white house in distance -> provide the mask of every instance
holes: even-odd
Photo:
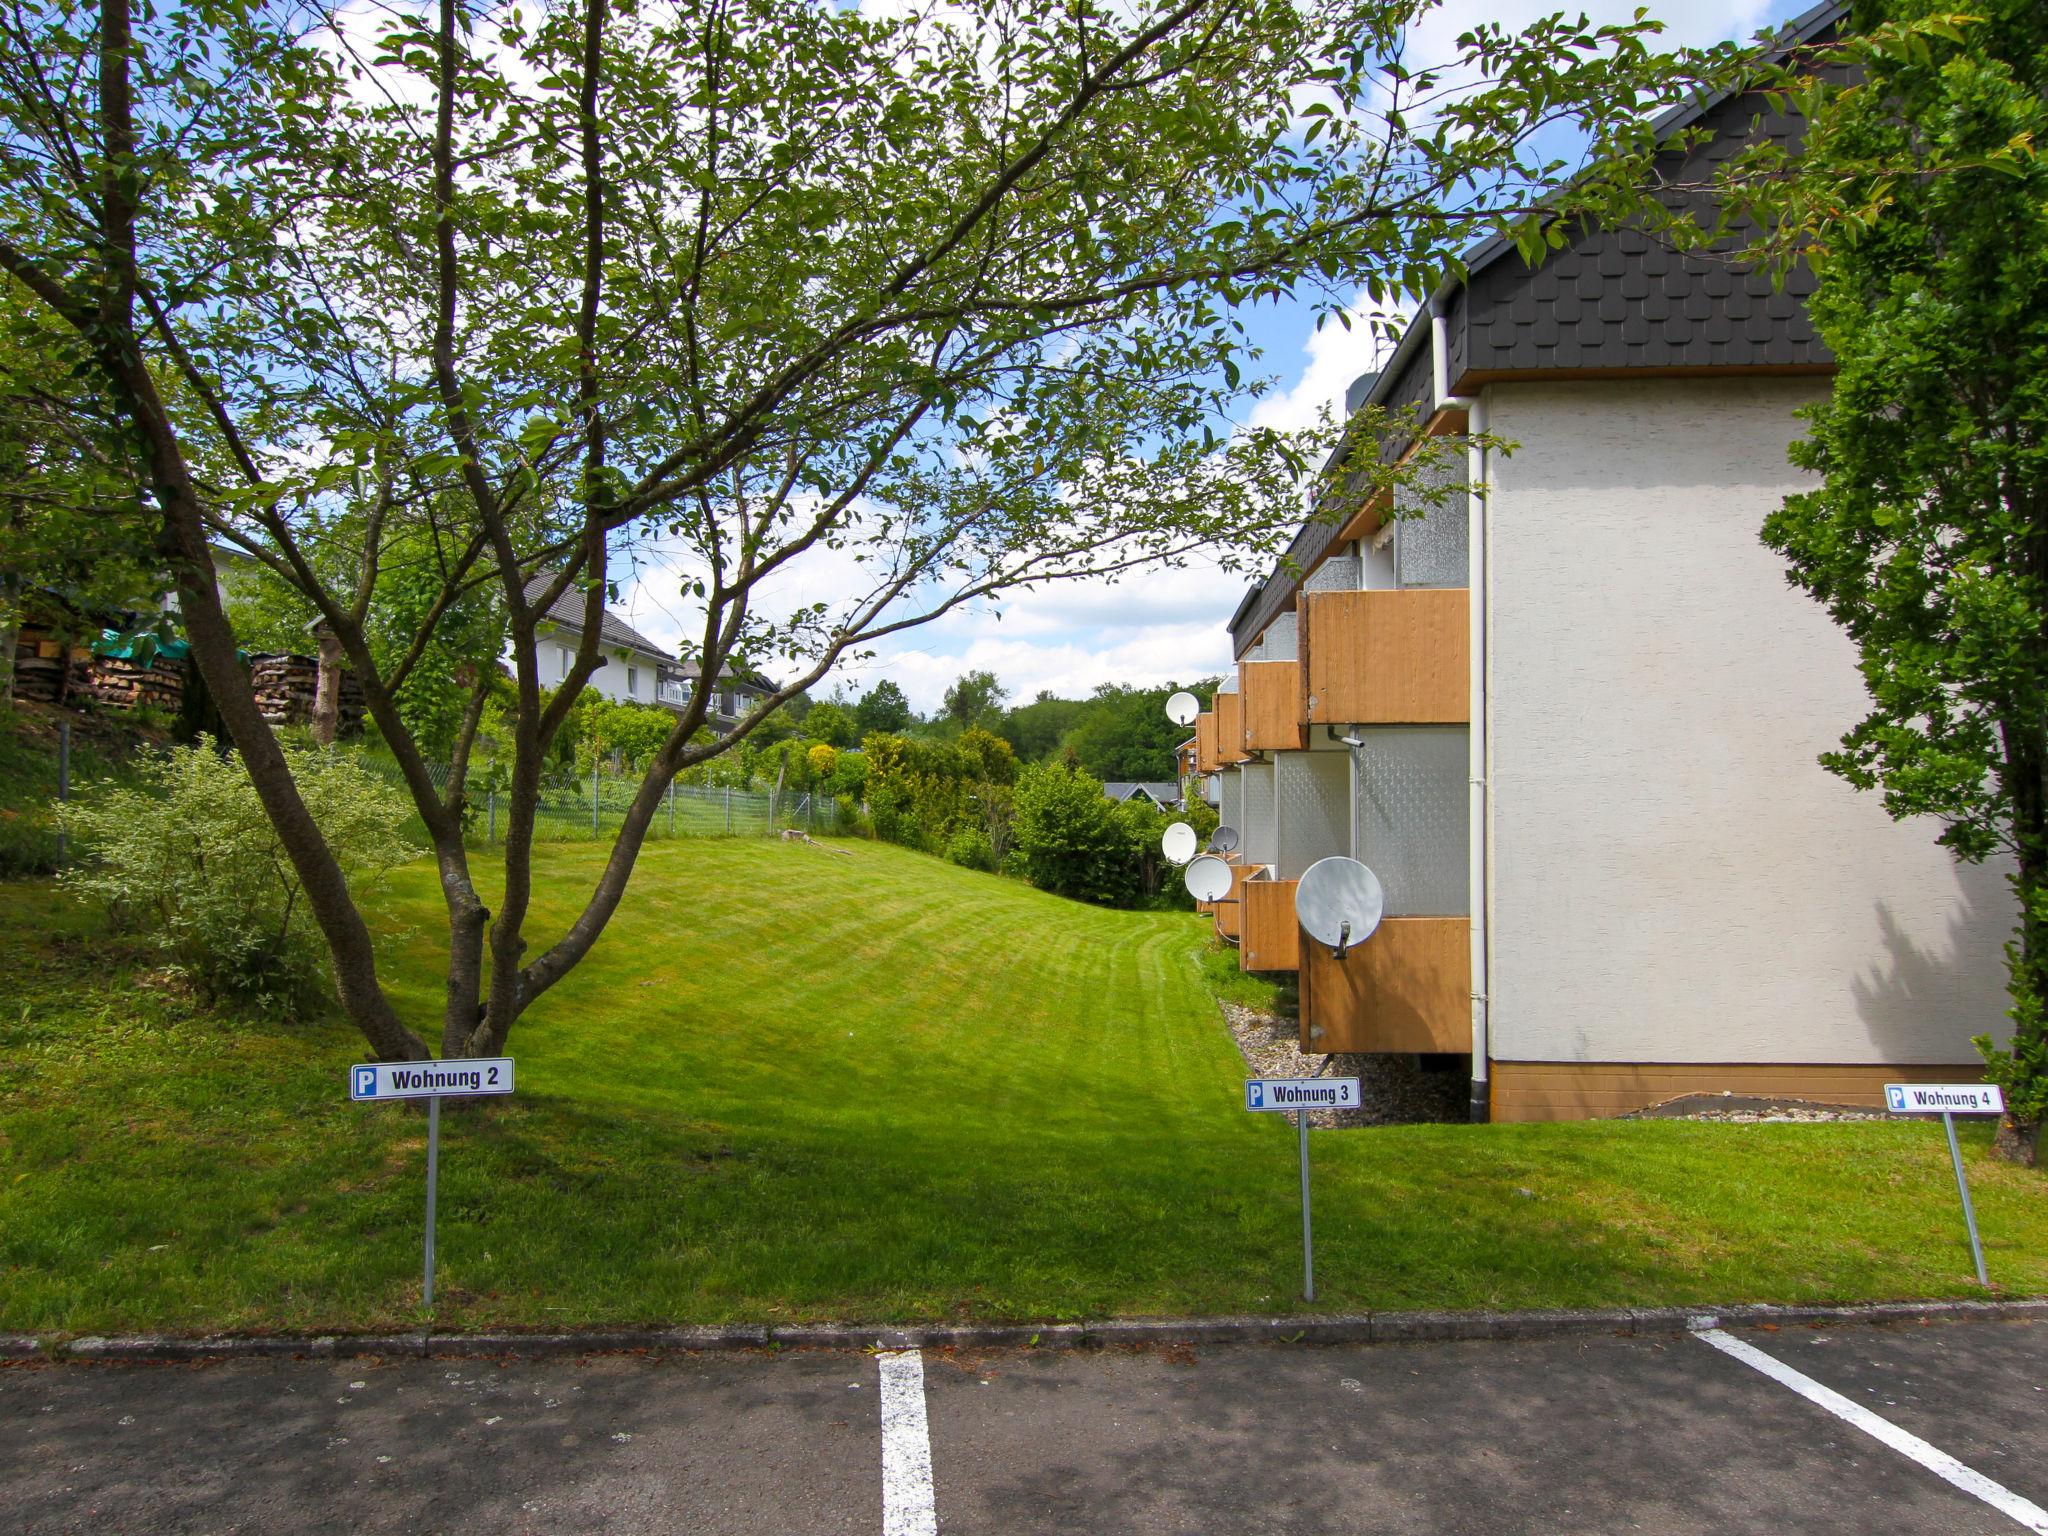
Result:
[[[682,662],[606,607],[603,614],[600,642],[605,658],[585,686],[615,701],[657,704],[680,712],[688,706],[701,682],[701,672],[696,664]],[[567,676],[582,638],[583,594],[572,587],[559,595],[536,627],[536,649],[542,687],[553,687]],[[736,673],[729,665],[721,675],[705,721],[713,730],[726,731],[772,690],[764,680]],[[527,582],[526,597],[535,600],[553,577],[541,572]]]
[[[1328,505],[1230,621],[1238,667],[1197,724],[1196,765],[1214,777],[1223,820],[1242,830],[1237,886],[1214,914],[1248,969],[1299,971],[1303,1050],[1406,1053],[1471,1076],[1474,1118],[1534,1120],[1619,1114],[1684,1094],[1728,1092],[1877,1105],[1883,1081],[1980,1076],[1972,1035],[2005,1030],[2002,946],[2017,917],[2000,868],[1956,865],[1928,822],[1902,823],[1816,762],[1868,708],[1852,644],[1759,540],[1763,518],[1806,481],[1786,460],[1802,405],[1825,396],[1833,362],[1804,315],[1809,276],[1778,293],[1760,273],[1676,255],[1633,233],[1586,231],[1533,266],[1499,243],[1474,250],[1351,402],[1414,407],[1419,430],[1376,445],[1392,461],[1431,435],[1485,432],[1514,450],[1460,453],[1461,492],[1441,506]],[[1291,889],[1308,865],[1332,853],[1360,858],[1381,877],[1388,917],[1341,959],[1297,930]],[[1800,128],[1757,96],[1734,96],[1681,113],[1662,127],[1705,126],[1711,141],[1669,156],[1673,182],[1693,183],[1752,128],[1783,138]],[[1834,26],[1844,7],[1824,5],[1794,23],[1801,40]]]

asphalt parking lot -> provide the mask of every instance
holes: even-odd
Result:
[[[2048,1324],[1976,1322],[1918,1326],[1758,1329],[1706,1337],[1583,1337],[1524,1342],[865,1354],[844,1352],[529,1360],[241,1361],[177,1366],[29,1364],[0,1370],[0,1530],[15,1532],[791,1533],[1282,1532],[2003,1532],[2048,1526]]]

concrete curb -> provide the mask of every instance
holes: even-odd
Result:
[[[2005,1301],[1939,1301],[1828,1305],[1739,1304],[1730,1306],[1506,1311],[1416,1311],[1269,1317],[1135,1318],[1052,1324],[946,1324],[895,1326],[832,1324],[737,1325],[551,1333],[491,1332],[232,1336],[133,1335],[114,1337],[0,1336],[0,1360],[68,1360],[92,1362],[183,1361],[244,1358],[541,1357],[606,1353],[710,1352],[770,1349],[1011,1348],[1068,1349],[1084,1347],[1249,1344],[1340,1344],[1541,1339],[1572,1336],[1677,1334],[1699,1326],[1865,1326],[1943,1322],[2048,1320],[2048,1297]]]

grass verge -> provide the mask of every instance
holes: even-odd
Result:
[[[650,846],[633,892],[598,950],[514,1034],[520,1094],[444,1118],[440,1321],[445,1325],[561,1326],[725,1320],[1027,1318],[1298,1309],[1298,1223],[1292,1126],[1239,1109],[1240,1064],[1205,981],[1202,922],[1187,915],[1094,910],[880,844],[852,844],[843,859],[795,844],[715,841]],[[346,1103],[344,1073],[360,1042],[338,1022],[289,1028],[205,1010],[121,949],[47,883],[0,885],[0,1330],[367,1329],[417,1321],[424,1116]],[[1319,1306],[1330,1309],[1882,1299],[1976,1294],[1939,1127],[1922,1124],[1743,1126],[1611,1123],[1323,1132],[1314,1137]],[[1989,1160],[1989,1127],[1970,1127],[1965,1141],[1992,1276],[2008,1294],[2048,1292],[2048,1180]],[[437,1007],[436,895],[427,866],[407,869],[379,904],[399,1006],[424,1019]],[[539,933],[561,924],[596,876],[601,847],[541,849]]]

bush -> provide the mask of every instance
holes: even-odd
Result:
[[[100,781],[63,810],[63,821],[86,861],[62,878],[72,890],[106,902],[113,917],[155,946],[205,994],[264,1004],[289,1016],[317,1003],[323,995],[326,949],[306,910],[302,888],[239,757],[218,751],[204,738],[138,768],[136,788]],[[282,747],[307,805],[353,886],[358,886],[414,855],[397,831],[413,810],[408,799],[343,752],[287,743]]]
[[[1058,763],[1027,767],[1019,777],[1015,794],[1014,844],[1031,884],[1053,893],[1108,905],[1129,905],[1141,892],[1143,851],[1128,820],[1117,815],[1100,782],[1084,772]]]
[[[990,872],[996,871],[997,863],[995,851],[986,833],[977,828],[968,827],[957,831],[947,842],[945,856],[951,862],[966,868]]]

